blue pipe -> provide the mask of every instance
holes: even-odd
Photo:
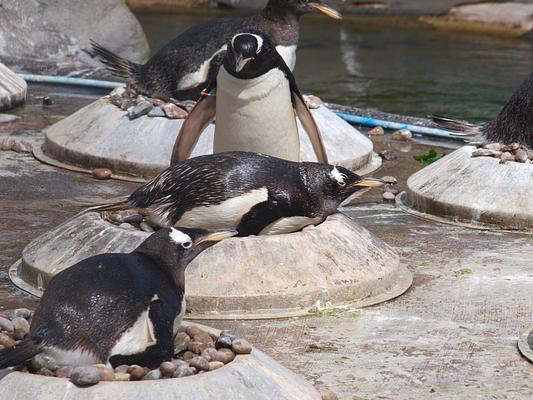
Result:
[[[421,126],[390,121],[355,115],[337,112],[337,115],[350,123],[364,125],[362,126],[375,127],[380,126],[387,129],[392,129],[396,130],[407,129],[415,133],[428,136],[444,139],[460,141],[464,142],[464,139],[449,132],[441,129]]]
[[[113,89],[120,86],[124,86],[124,83],[118,82],[106,81],[89,79],[77,78],[61,76],[56,76],[40,75],[20,73],[19,75],[28,82],[39,83],[46,83],[68,85],[87,87],[105,89]]]

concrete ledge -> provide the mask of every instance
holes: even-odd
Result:
[[[400,265],[399,257],[393,249],[343,214],[334,214],[319,226],[307,228],[303,231],[284,235],[232,238],[217,244],[200,255],[186,270],[187,317],[195,319],[247,319],[278,318],[307,315],[317,306],[367,306],[397,297],[408,289],[412,282],[412,274]],[[149,234],[143,232],[119,227],[101,219],[98,213],[88,213],[75,218],[32,241],[23,251],[21,261],[12,267],[11,276],[14,284],[38,296],[53,276],[82,259],[105,252],[129,252],[139,245]]]
[[[68,379],[47,377],[17,372],[9,373],[0,379],[0,400],[96,400],[138,400],[184,399],[211,400],[268,400],[272,399],[287,400],[320,400],[321,396],[315,388],[300,376],[293,373],[255,348],[250,355],[238,355],[234,361],[215,371],[189,377],[151,381],[127,382],[102,382],[92,387],[82,388],[73,385]],[[218,334],[216,330],[199,325],[203,329],[211,333]]]
[[[114,178],[138,181],[144,181],[156,175],[168,167],[174,143],[181,127],[183,121],[163,118],[152,118],[145,116],[130,121],[124,111],[109,103],[107,98],[103,98],[83,108],[70,116],[46,129],[43,147],[34,151],[35,156],[43,162],[81,172],[89,172],[95,168],[108,168],[112,170]],[[373,159],[373,146],[371,141],[350,125],[323,106],[312,112],[323,134],[325,143],[331,163],[341,165],[353,170],[363,169],[367,172],[376,169],[381,164]],[[213,153],[213,144],[214,126],[210,125],[203,133],[192,155],[196,156]],[[309,139],[299,123],[301,146],[301,161],[316,161]]]
[[[0,111],[8,110],[24,103],[26,99],[27,87],[25,80],[20,77],[5,66],[4,64],[0,63]]]
[[[399,197],[399,204],[403,209],[416,215],[445,222],[483,229],[505,230],[529,232],[533,232],[533,187],[531,183],[533,176],[533,165],[511,162],[500,164],[499,159],[488,157],[471,157],[474,146],[464,146],[411,176],[408,180],[406,192]]]

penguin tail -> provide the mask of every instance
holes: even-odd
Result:
[[[44,348],[43,346],[30,339],[25,339],[18,343],[14,346],[0,350],[0,369],[3,369],[20,365],[34,356],[42,352]]]
[[[142,65],[132,62],[110,51],[91,39],[90,41],[93,55],[99,59],[101,63],[105,65],[106,69],[112,73],[115,77],[125,78],[134,82],[140,77]]]
[[[432,121],[436,123],[439,127],[450,132],[456,136],[479,136],[483,134],[482,125],[474,124],[464,121],[436,115],[431,116]]]
[[[111,199],[104,203],[94,204],[85,209],[83,213],[91,212],[110,211],[115,211],[126,210],[132,208],[132,205],[129,200],[129,197],[121,197],[117,198]]]

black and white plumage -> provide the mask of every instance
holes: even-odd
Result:
[[[462,136],[471,136],[490,142],[497,142],[504,144],[519,143],[529,148],[533,148],[533,74],[530,74],[514,93],[500,112],[496,118],[486,123],[478,124],[474,124],[439,116],[433,116],[433,120],[439,124],[442,128],[458,134]]]
[[[266,154],[293,161],[298,161],[300,157],[300,143],[296,117],[296,113],[310,139],[318,161],[324,163],[329,162],[321,134],[296,84],[295,78],[267,35],[260,31],[248,29],[235,35],[229,42],[223,65],[220,69],[216,80],[210,83],[208,91],[216,89],[216,96],[203,96],[183,123],[172,154],[172,162],[185,160],[190,156],[202,132],[208,124],[216,118],[214,141],[214,152],[237,151],[246,151]]]
[[[345,168],[310,162],[298,163],[260,154],[240,152],[229,152],[197,157],[175,164],[138,189],[125,200],[95,207],[89,210],[110,210],[139,208],[156,219],[164,226],[181,226],[197,228],[232,228],[237,230],[240,236],[289,233],[301,229],[307,225],[320,223],[329,215],[336,212],[339,205],[358,190],[383,184],[380,180],[361,177]]]
[[[28,338],[15,346],[0,351],[0,369],[21,364],[38,353],[44,352],[53,356],[60,365],[78,366],[109,362],[113,366],[124,364],[135,364],[155,368],[163,361],[171,358],[173,354],[173,337],[185,310],[184,293],[185,288],[184,273],[187,266],[198,254],[218,241],[236,235],[235,230],[211,231],[196,229],[177,229],[171,228],[158,231],[145,240],[137,249],[128,254],[102,254],[83,260],[55,276],[51,281],[32,320]]]
[[[247,27],[261,29],[269,34],[288,64],[294,69],[295,53],[299,38],[299,18],[304,14],[317,11],[334,18],[341,18],[339,13],[319,0],[270,0],[260,14],[242,18],[222,18],[205,21],[190,28],[174,39],[160,50],[144,65],[134,63],[115,54],[96,43],[93,43],[93,52],[114,75],[128,79],[129,84],[142,94],[167,100],[171,98],[179,100],[197,100],[208,79],[214,78],[222,61],[226,43],[238,31]]]

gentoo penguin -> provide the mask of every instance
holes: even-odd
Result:
[[[300,93],[293,75],[267,35],[262,32],[254,30],[247,30],[237,34],[230,40],[223,64],[218,73],[216,81],[210,83],[207,89],[210,93],[216,89],[216,96],[209,95],[203,96],[184,121],[173,151],[171,163],[188,159],[206,125],[216,117],[214,141],[214,152],[235,151],[245,151],[261,153],[297,162],[300,157],[300,142],[295,113],[298,115],[310,139],[318,161],[322,163],[328,163],[326,151],[318,128]]]
[[[208,20],[190,28],[174,39],[159,51],[144,65],[134,63],[115,54],[93,42],[93,52],[114,75],[128,79],[129,84],[140,93],[166,100],[173,98],[179,100],[198,100],[207,80],[215,76],[226,49],[226,44],[235,33],[244,28],[249,27],[262,30],[270,36],[289,67],[294,68],[296,58],[295,54],[299,39],[299,18],[306,13],[317,11],[336,19],[342,18],[337,11],[318,0],[270,0],[260,14],[242,18],[224,18]]]
[[[229,152],[197,157],[175,164],[135,191],[127,199],[90,208],[89,211],[115,210],[137,208],[152,219],[157,219],[162,226],[181,226],[195,228],[232,228],[238,231],[239,236],[279,234],[297,231],[308,225],[321,223],[328,215],[335,213],[340,204],[357,191],[364,188],[380,186],[384,183],[380,179],[363,178],[342,167],[309,162],[298,163],[260,154],[241,152]]]
[[[433,120],[446,130],[467,136],[478,136],[489,142],[498,142],[504,144],[519,143],[533,150],[533,74],[530,74],[514,93],[495,119],[486,123],[480,124],[472,124],[467,122],[434,115]]]
[[[198,229],[161,229],[144,241],[139,247],[129,254],[103,254],[88,258],[57,274],[51,281],[32,320],[28,337],[15,346],[0,351],[0,369],[19,365],[39,353],[44,352],[54,357],[59,365],[78,366],[109,362],[113,366],[124,364],[134,364],[154,368],[173,355],[173,335],[179,325],[185,310],[184,295],[186,267],[198,254],[218,241],[236,235],[234,230],[210,231]]]

